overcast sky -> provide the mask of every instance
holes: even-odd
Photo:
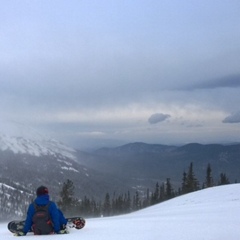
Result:
[[[130,0],[100,0],[1,0],[0,15],[0,111],[1,119],[19,122],[40,130],[64,142],[81,146],[92,144],[95,140],[99,143],[130,142],[140,141],[149,143],[178,144],[193,142],[205,143],[214,142],[240,142],[240,0],[234,0]]]

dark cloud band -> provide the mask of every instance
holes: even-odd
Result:
[[[225,123],[240,123],[240,111],[235,113],[234,113],[226,117],[222,122]]]
[[[151,124],[155,124],[159,122],[162,122],[171,117],[169,114],[158,113],[154,113],[156,114],[151,115],[149,119],[148,120],[149,123]]]

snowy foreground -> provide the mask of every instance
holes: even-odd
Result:
[[[77,240],[81,239],[88,240],[174,240],[240,240],[240,184],[233,184],[224,186],[216,187],[203,190],[182,196],[131,214],[115,217],[92,219],[87,219],[87,223],[85,228],[81,230],[70,229],[70,234],[62,235],[35,236],[30,234],[23,238],[32,239],[46,239],[56,239]],[[17,239],[7,229],[6,223],[0,225],[0,233],[1,239]]]

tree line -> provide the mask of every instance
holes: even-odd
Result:
[[[74,185],[72,181],[68,179],[63,185],[59,195],[60,195],[60,199],[58,202],[59,207],[62,209],[65,214],[69,216],[80,215],[84,217],[91,217],[110,216],[128,213],[159,203],[172,198],[178,196],[202,189],[220,185],[230,184],[229,180],[225,173],[221,173],[217,182],[214,181],[212,174],[212,169],[210,164],[207,165],[206,176],[204,181],[201,186],[195,175],[193,167],[193,163],[190,163],[188,170],[183,172],[181,187],[175,191],[169,177],[162,183],[157,182],[155,186],[151,189],[153,190],[148,189],[144,192],[136,190],[136,191],[132,196],[129,191],[123,194],[119,194],[113,193],[111,197],[109,193],[105,193],[105,198],[101,201],[96,201],[93,197],[89,199],[86,195],[83,199],[76,199],[74,196]]]
[[[113,193],[111,194],[107,192],[102,200],[95,200],[94,197],[90,197],[85,196],[81,199],[75,198],[75,191],[73,182],[69,179],[61,185],[63,186],[60,188],[58,205],[63,211],[66,216],[100,217],[101,216],[110,216],[128,213],[159,203],[177,196],[213,186],[227,184],[231,183],[225,173],[221,173],[217,181],[214,180],[212,176],[212,169],[210,164],[207,165],[206,172],[206,176],[204,181],[201,186],[195,175],[193,167],[193,163],[190,163],[188,170],[183,172],[181,186],[176,190],[174,189],[170,178],[168,178],[162,183],[158,182],[153,186],[145,191],[136,190],[134,193],[127,192],[122,194]],[[0,210],[1,212],[0,220],[22,219],[26,214],[28,206],[33,200],[33,191],[27,191],[19,185],[17,185],[12,182],[7,182],[4,179],[0,179]],[[5,184],[1,183],[2,181],[7,183]]]

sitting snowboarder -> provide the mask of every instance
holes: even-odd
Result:
[[[64,234],[68,233],[66,228],[67,220],[64,216],[60,209],[59,210],[54,202],[49,200],[48,188],[44,186],[41,186],[37,189],[36,194],[37,196],[33,203],[28,206],[27,216],[23,230],[16,233],[15,236],[23,236],[27,234],[31,229],[35,235],[52,234]]]

